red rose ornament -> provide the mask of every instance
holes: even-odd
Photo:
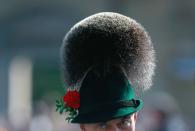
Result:
[[[80,93],[79,95],[78,91],[75,90],[71,91],[72,90],[68,91],[67,92],[63,98],[64,102],[65,102],[66,106],[70,107],[74,109],[78,109],[80,106]]]

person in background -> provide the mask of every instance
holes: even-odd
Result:
[[[178,102],[174,97],[167,92],[160,91],[162,92],[156,92],[150,95],[149,95],[145,101],[147,104],[140,115],[139,119],[139,123],[137,125],[137,131],[174,131],[172,130],[181,131],[190,131],[190,127],[189,126],[186,122],[182,115]]]

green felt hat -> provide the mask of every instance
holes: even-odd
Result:
[[[80,107],[78,111],[79,112],[77,116],[70,122],[75,123],[92,123],[106,121],[116,118],[122,117],[128,115],[130,115],[138,111],[142,108],[143,104],[141,100],[135,100],[134,97],[134,92],[132,87],[124,73],[120,70],[114,68],[110,71],[106,73],[104,73],[98,69],[97,69],[92,68],[87,74],[83,81],[79,92],[80,94]]]

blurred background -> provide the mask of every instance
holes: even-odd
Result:
[[[152,90],[139,95],[144,99],[145,105],[144,109],[139,114],[139,118],[137,124],[137,131],[195,131],[195,60],[195,0],[147,0],[143,1],[135,0],[98,0],[94,1],[90,0],[36,0],[32,1],[22,0],[0,0],[0,131],[75,131],[79,130],[78,125],[71,125],[66,123],[64,117],[55,112],[55,100],[65,93],[62,74],[60,68],[59,50],[64,36],[69,29],[77,22],[82,19],[97,12],[108,11],[118,12],[133,18],[142,24],[147,30],[151,36],[157,53],[157,64],[156,73]]]

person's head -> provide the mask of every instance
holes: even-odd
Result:
[[[118,118],[112,120],[99,122],[90,124],[80,124],[80,127],[81,131],[135,131],[135,125],[137,118],[137,113],[133,113],[133,114],[125,116]]]
[[[134,88],[147,89],[151,86],[152,82],[153,71],[155,66],[154,61],[154,52],[152,43],[148,34],[142,26],[134,20],[121,14],[109,12],[102,12],[88,17],[74,25],[66,35],[61,49],[63,65],[63,71],[65,78],[65,83],[67,86],[67,92],[64,98],[64,103],[58,102],[57,108],[62,113],[64,111],[69,113],[68,119],[71,120],[71,123],[76,123],[80,124],[81,129],[87,131],[99,131],[103,130],[107,131],[116,130],[127,130],[134,131],[137,113],[142,107],[143,103],[140,99],[136,99]]]

